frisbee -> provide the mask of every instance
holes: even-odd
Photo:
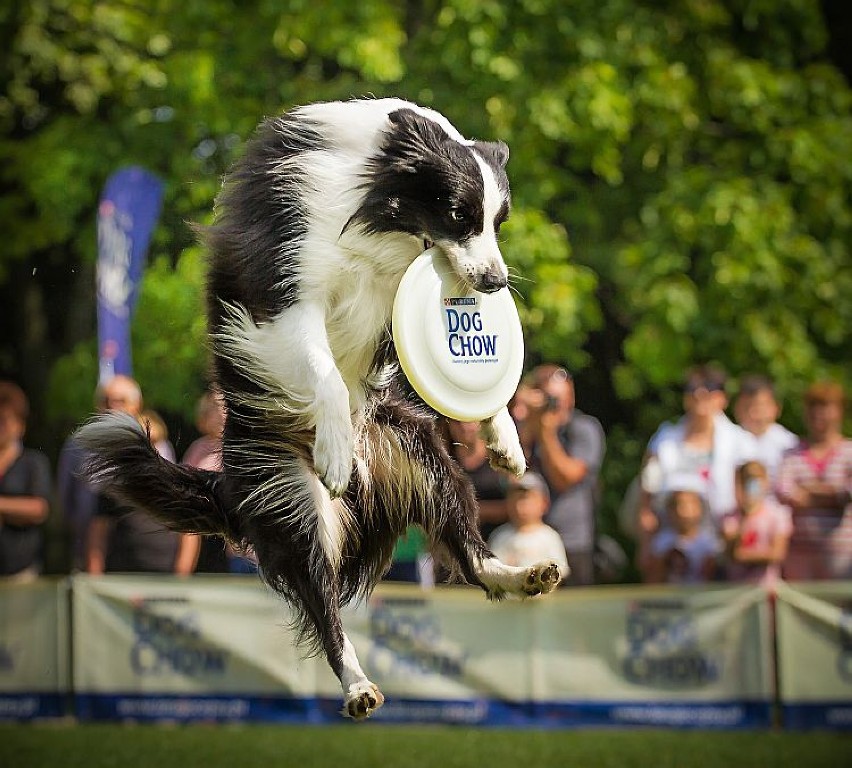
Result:
[[[425,402],[441,414],[460,421],[478,421],[491,417],[507,404],[516,391],[523,369],[524,350],[522,329],[515,304],[507,287],[493,293],[481,293],[467,286],[452,269],[446,256],[439,247],[432,247],[417,257],[404,274],[395,297],[392,319],[393,338],[402,368],[412,386]]]

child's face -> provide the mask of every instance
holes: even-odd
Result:
[[[673,526],[678,533],[687,533],[695,531],[700,525],[703,515],[703,507],[700,497],[695,493],[684,491],[674,492],[670,504],[670,512]]]
[[[753,394],[742,396],[738,399],[735,410],[738,422],[746,429],[756,434],[761,434],[778,419],[780,411],[779,406],[772,393],[766,390],[761,390]]]
[[[742,509],[747,511],[753,509],[764,497],[768,490],[768,483],[767,478],[755,475],[749,475],[738,480],[736,486],[736,492],[738,504]]]
[[[507,497],[507,511],[510,522],[516,526],[521,526],[541,522],[547,510],[548,502],[544,495],[538,491],[530,489],[511,488]]]

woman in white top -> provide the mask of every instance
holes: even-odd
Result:
[[[655,504],[655,499],[669,492],[672,479],[690,476],[696,480],[709,506],[712,521],[717,523],[736,508],[735,471],[740,464],[756,458],[757,448],[754,436],[728,419],[724,412],[728,402],[725,390],[726,377],[723,371],[712,366],[700,366],[690,370],[685,381],[683,400],[685,415],[677,422],[663,424],[649,442],[642,478],[642,490],[639,511],[639,527],[642,534],[650,535],[658,529],[662,510]]]

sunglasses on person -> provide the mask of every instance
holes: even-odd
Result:
[[[724,392],[724,387],[721,383],[712,381],[694,381],[692,382],[688,382],[684,387],[684,393],[689,394],[695,394],[698,390],[703,390],[709,393],[716,392]]]

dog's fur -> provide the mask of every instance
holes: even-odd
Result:
[[[347,715],[361,719],[383,704],[383,696],[363,672],[340,621],[340,605],[369,592],[388,567],[395,541],[410,523],[424,528],[432,549],[466,581],[480,586],[493,598],[550,592],[561,579],[557,565],[548,561],[529,568],[507,567],[492,555],[477,532],[475,500],[467,477],[449,456],[435,426],[435,417],[400,381],[389,325],[395,292],[407,267],[430,241],[443,249],[463,283],[488,293],[506,286],[508,275],[495,236],[509,209],[509,189],[504,167],[509,155],[505,144],[468,141],[439,113],[396,99],[317,103],[265,121],[224,183],[217,202],[215,223],[204,235],[211,255],[208,310],[216,379],[227,405],[221,474],[172,465],[160,458],[133,418],[114,414],[97,418],[77,432],[80,440],[94,454],[89,473],[114,498],[149,512],[174,530],[221,535],[256,552],[263,578],[293,605],[303,642],[324,653],[341,682]],[[526,466],[513,422],[505,408],[481,425],[494,464],[520,475]]]

